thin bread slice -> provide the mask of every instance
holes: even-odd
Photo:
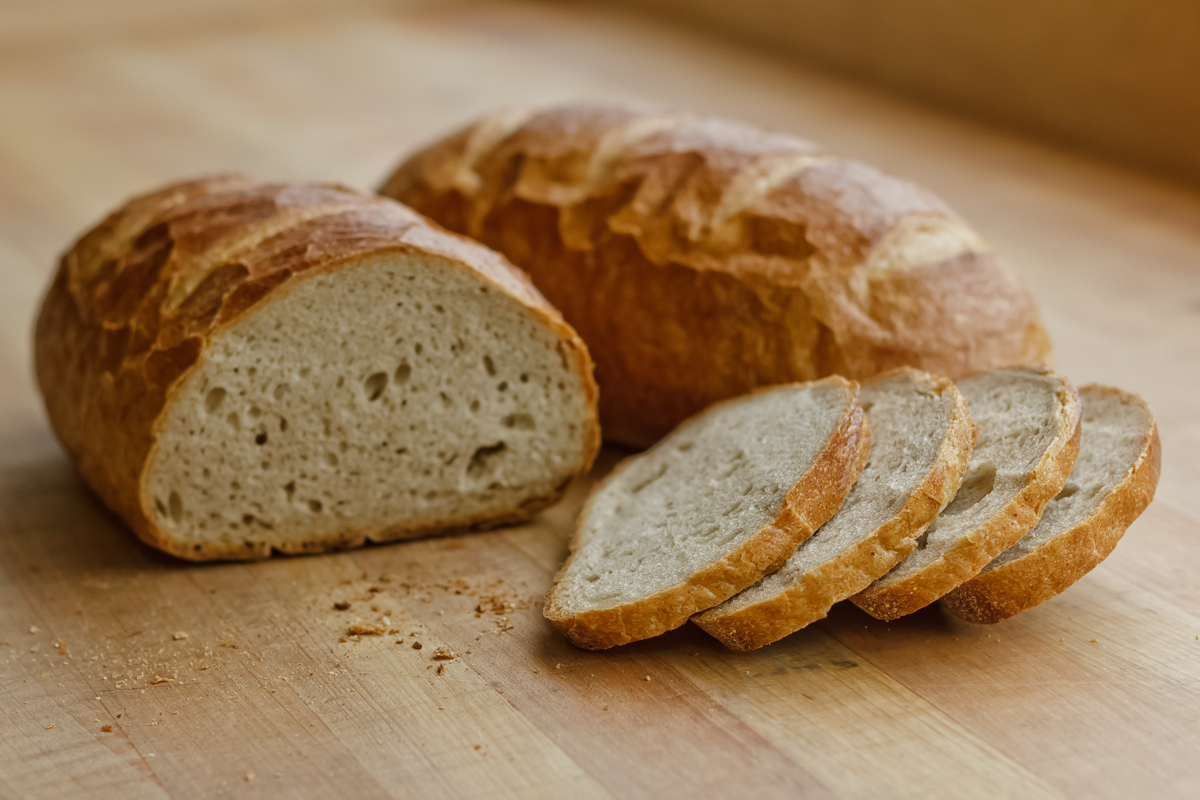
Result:
[[[1020,367],[983,373],[958,383],[974,420],[981,426],[978,441],[958,494],[918,539],[916,550],[875,583],[851,599],[860,608],[879,619],[890,620],[922,609],[979,573],[987,563],[1016,542],[1036,525],[1046,503],[1063,488],[1079,452],[1080,400],[1070,381],[1043,368]]]
[[[918,537],[955,495],[963,479],[978,431],[969,414],[966,401],[949,379],[905,368],[863,384],[862,401],[872,432],[872,447],[868,463],[838,513],[801,545],[783,567],[722,604],[694,616],[692,621],[731,649],[744,651],[760,648],[825,617],[833,604],[863,590],[913,551]]]
[[[591,496],[582,511],[570,554],[547,598],[544,615],[578,646],[597,650],[654,636],[683,625],[692,615],[725,600],[781,566],[800,544],[837,511],[866,462],[871,442],[857,384],[837,376],[814,382],[773,387],[713,406],[689,420],[648,451],[625,461]]]
[[[1110,554],[1126,530],[1152,501],[1160,473],[1161,447],[1153,414],[1142,398],[1111,387],[1091,385],[1081,389],[1082,411],[1080,453],[1064,489],[1047,504],[1038,526],[985,567],[981,573],[945,596],[942,601],[958,617],[973,623],[996,623],[1033,607],[1065,590]]]

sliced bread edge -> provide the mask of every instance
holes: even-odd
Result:
[[[933,467],[896,513],[870,535],[775,595],[752,605],[726,612],[713,608],[696,615],[691,620],[732,650],[750,651],[772,643],[826,616],[833,605],[861,591],[888,571],[913,550],[918,536],[953,498],[961,484],[979,429],[970,416],[966,402],[950,380],[926,373],[939,393],[951,390],[956,398],[950,424],[937,453]],[[910,369],[903,368],[880,375],[871,382],[885,379]]]
[[[592,498],[583,506],[570,547],[570,555],[556,574],[543,609],[544,617],[576,645],[586,649],[604,649],[656,636],[685,624],[692,615],[718,604],[780,567],[801,543],[837,512],[868,460],[871,442],[870,430],[862,408],[859,384],[833,375],[812,383],[840,383],[852,392],[851,402],[817,457],[784,498],[782,507],[776,518],[727,555],[692,574],[687,580],[634,602],[608,608],[573,613],[561,605],[555,595],[559,584],[580,544],[578,538]],[[753,394],[781,389],[777,384],[713,405],[686,421],[683,426],[718,407],[738,402]],[[592,490],[591,498],[627,464],[628,460]]]
[[[1161,445],[1156,424],[1151,416],[1140,453],[1128,475],[1111,491],[1083,521],[1056,535],[1029,554],[972,578],[942,598],[943,604],[963,620],[978,624],[998,623],[1060,594],[1097,566],[1113,551],[1127,529],[1153,500],[1161,469]],[[1145,402],[1139,397],[1112,387],[1091,384],[1080,389],[1080,393],[1121,394],[1146,408]]]

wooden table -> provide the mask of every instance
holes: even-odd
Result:
[[[278,5],[118,3],[63,0],[2,6],[0,32],[0,720],[0,797],[106,797],[814,797],[1200,797],[1200,458],[1200,199],[1194,194],[951,118],[659,24],[583,6],[534,4]],[[141,546],[84,490],[48,430],[30,379],[30,322],[58,251],[122,197],[184,174],[234,168],[274,177],[332,179],[371,187],[408,148],[495,105],[579,98],[652,98],[796,132],[934,187],[1017,264],[1042,303],[1063,370],[1079,382],[1108,381],[1143,393],[1157,410],[1165,452],[1158,499],[1108,561],[1064,595],[998,627],[970,627],[933,608],[887,625],[840,606],[825,621],[756,654],[731,654],[693,628],[601,654],[574,650],[542,620],[539,608],[586,485],[534,524],[506,531],[254,564],[185,565]],[[400,634],[352,638],[348,625],[387,613]],[[439,645],[462,654],[450,663],[430,658]],[[595,472],[603,474],[619,456],[607,452]]]

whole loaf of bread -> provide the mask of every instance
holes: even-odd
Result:
[[[904,364],[956,379],[983,369],[1050,362],[1051,346],[1031,296],[977,233],[928,190],[861,163],[833,156],[810,142],[729,122],[649,108],[575,104],[541,111],[507,110],[480,120],[406,160],[380,189],[440,223],[499,250],[529,273],[534,283],[582,336],[595,360],[603,431],[610,440],[646,446],[710,403],[765,385],[839,374],[860,380]]]

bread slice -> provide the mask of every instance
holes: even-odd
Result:
[[[37,321],[36,354],[39,381],[54,428],[85,478],[146,542],[186,559],[243,559],[324,550],[462,528],[485,527],[525,519],[560,496],[572,477],[588,469],[599,445],[595,387],[584,343],[516,269],[485,247],[444,232],[396,202],[337,186],[267,183],[236,175],[176,184],[129,202],[67,252]]]
[[[857,384],[835,376],[816,382],[773,387],[716,405],[689,420],[648,451],[625,461],[590,497],[581,514],[570,555],[547,598],[544,615],[580,647],[600,649],[651,637],[683,625],[694,613],[716,605],[778,568],[804,540],[837,511],[862,469],[870,449],[870,434],[864,417]]]
[[[692,621],[733,650],[752,650],[771,643],[826,616],[831,605],[868,587],[913,550],[918,536],[953,498],[963,479],[976,437],[976,426],[968,413],[966,401],[950,380],[906,368],[863,384],[862,401],[873,437],[869,461],[839,511],[800,546],[783,567],[722,604],[694,616]]]
[[[1065,590],[1110,554],[1128,527],[1152,501],[1160,472],[1161,449],[1154,417],[1142,398],[1111,387],[1092,385],[1081,388],[1082,412],[1080,453],[1064,489],[1047,505],[1037,526],[985,567],[981,573],[945,596],[941,601],[960,618],[972,623],[996,623],[1033,607]]]
[[[880,579],[851,600],[874,617],[887,621],[916,611],[937,600],[978,573],[984,566],[1035,526],[1046,503],[1062,489],[1079,452],[1080,404],[1077,392],[1066,379],[1042,368],[1014,368],[983,373],[957,384],[981,430],[966,475],[956,496],[918,539],[916,550]]]

